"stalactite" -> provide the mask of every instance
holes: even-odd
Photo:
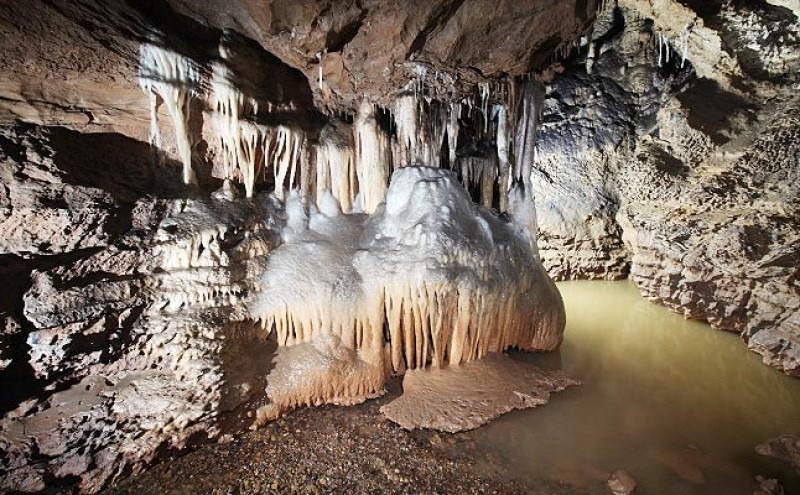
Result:
[[[216,131],[223,154],[225,177],[231,179],[238,179],[244,184],[247,197],[253,197],[258,178],[270,171],[275,180],[275,195],[280,199],[285,199],[285,189],[295,187],[302,181],[298,176],[303,168],[304,157],[303,150],[305,137],[302,131],[288,126],[267,126],[253,121],[258,117],[259,105],[255,98],[245,95],[238,87],[234,77],[224,62],[215,62],[212,67],[212,76],[211,85],[213,97],[213,108],[215,112]],[[271,110],[271,105],[267,104],[267,110]],[[221,49],[223,56],[225,51]]]
[[[327,53],[327,49],[317,53],[316,56],[318,64],[318,85],[321,90],[323,86],[323,59]]]
[[[519,110],[517,116],[515,143],[515,156],[514,179],[519,182],[526,191],[531,191],[531,176],[535,155],[535,140],[539,117],[543,100],[543,94],[540,88],[532,81],[524,81],[521,85],[519,99]]]
[[[461,108],[459,103],[452,101],[447,104],[447,118],[446,131],[448,139],[448,164],[451,169],[455,167],[459,128],[459,120]]]
[[[201,85],[201,76],[199,68],[190,58],[153,44],[143,43],[140,46],[140,58],[139,79],[141,88],[150,96],[151,114],[151,141],[157,134],[152,129],[158,127],[157,116],[158,99],[152,96],[157,95],[164,103],[173,122],[178,153],[183,166],[183,179],[186,184],[196,184],[197,180],[192,165],[192,144],[189,132],[189,123],[192,98],[196,96]]]
[[[417,149],[415,163],[438,167],[441,162],[444,143],[449,118],[447,106],[441,102],[426,98],[424,103],[420,102],[418,114],[418,126]]]
[[[480,192],[480,202],[488,206],[496,204],[493,192],[499,179],[500,208],[505,209],[512,179],[524,182],[529,179],[538,104],[523,89],[519,105],[492,105],[493,97],[512,100],[517,97],[516,84],[498,85],[488,82],[479,82],[473,94],[459,101],[436,99],[438,80],[446,75],[435,73],[430,90],[426,85],[427,68],[419,63],[415,67],[415,76],[408,86],[415,92],[401,95],[393,102],[391,114],[386,115],[395,132],[396,142],[381,128],[375,108],[365,100],[361,103],[347,139],[331,140],[331,136],[323,136],[310,148],[302,131],[284,126],[268,126],[261,123],[273,107],[270,103],[263,104],[259,115],[259,101],[242,90],[229,66],[229,51],[221,44],[220,59],[211,64],[210,91],[214,122],[223,164],[225,178],[242,181],[248,197],[253,197],[258,182],[274,177],[275,195],[280,200],[286,199],[286,191],[299,186],[304,198],[311,198],[320,208],[328,193],[337,201],[342,212],[349,213],[355,211],[373,212],[385,197],[390,173],[393,168],[414,164],[423,164],[437,167],[445,163],[452,169],[458,166],[457,153],[462,111],[472,124],[468,144],[482,149],[495,142],[498,154],[487,159],[467,159],[460,162],[464,181]],[[159,141],[156,109],[160,99],[181,103],[168,105],[176,123],[176,135],[187,136],[188,88],[202,86],[198,69],[182,58],[143,48],[143,60],[150,60],[152,72],[191,82],[183,85],[167,85],[165,89],[143,76],[142,85],[150,91],[153,120],[151,140],[155,146]],[[188,137],[178,140],[187,180],[194,180],[191,164],[191,146]],[[516,133],[514,141],[510,138],[512,130]],[[324,51],[319,54],[320,68]]]
[[[654,47],[654,51],[656,54],[657,64],[658,68],[662,66],[662,55],[663,45],[661,41],[661,37],[662,35],[660,31],[656,31],[653,37]]]
[[[496,145],[498,162],[499,192],[499,207],[500,211],[506,211],[507,207],[507,194],[511,187],[510,160],[511,157],[510,152],[509,131],[508,112],[505,105],[495,105],[494,110],[497,120],[497,128]]]
[[[359,187],[360,209],[367,213],[372,213],[385,198],[390,170],[391,166],[387,138],[378,125],[375,110],[372,104],[366,100],[362,100],[355,118],[354,126],[356,169]]]
[[[231,80],[231,76],[226,66],[221,63],[215,63],[212,68],[212,84],[213,106],[218,115],[216,130],[223,154],[223,160],[226,178],[234,178],[239,171],[241,132],[240,120],[244,104],[242,94],[235,87]],[[249,196],[251,191],[252,184],[244,180]]]
[[[492,207],[494,196],[494,185],[497,179],[499,170],[498,163],[494,157],[482,157],[470,156],[459,158],[460,166],[465,188],[475,187],[479,189],[480,193],[480,200],[481,204],[488,208]]]
[[[489,119],[489,111],[488,113],[489,105],[489,100],[490,94],[489,83],[479,83],[480,108],[481,114],[483,116],[484,130],[484,134],[488,133]]]
[[[404,95],[395,99],[393,107],[393,112],[399,149],[402,162],[395,165],[399,166],[412,165],[419,160],[417,153],[419,146],[419,108],[416,96],[412,95]]]
[[[321,208],[324,195],[328,192],[336,199],[342,212],[351,214],[358,187],[353,138],[351,132],[333,128],[329,126],[322,130],[319,143],[315,145],[316,195],[317,206]]]
[[[688,41],[691,30],[691,24],[687,24],[687,25],[681,32],[679,36],[680,45],[681,53],[681,62],[680,67],[682,70],[685,66],[685,63],[688,57]]]
[[[275,180],[275,187],[274,194],[280,200],[285,200],[287,190],[293,189],[298,183],[297,172],[303,168],[301,161],[305,137],[300,131],[280,124],[274,132],[274,141],[270,149],[275,150],[268,157],[267,168],[272,169]]]
[[[151,159],[151,163],[155,171],[161,164],[163,152],[162,150],[163,144],[159,125],[158,112],[158,108],[161,103],[161,98],[156,92],[149,92],[150,110],[150,126],[149,139]]]

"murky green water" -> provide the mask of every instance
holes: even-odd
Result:
[[[800,493],[800,480],[787,469],[754,453],[754,446],[780,433],[800,433],[800,380],[790,378],[762,364],[758,356],[748,351],[736,335],[714,330],[704,324],[691,321],[641,298],[630,282],[570,282],[558,284],[567,308],[567,327],[564,344],[557,354],[530,357],[542,366],[559,367],[582,380],[584,384],[555,395],[546,407],[515,412],[471,433],[480,448],[490,450],[508,465],[514,478],[562,480],[583,487],[591,494],[603,488],[610,470],[625,469],[638,481],[637,494],[753,494],[756,473],[780,478],[789,493]]]

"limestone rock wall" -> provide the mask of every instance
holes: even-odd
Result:
[[[73,161],[70,147],[61,142],[63,129],[20,126],[4,129],[5,137],[20,147],[4,146],[2,160],[6,191],[0,223],[4,233],[3,275],[4,285],[0,307],[3,330],[0,334],[0,381],[3,385],[0,426],[0,491],[36,491],[77,481],[82,491],[95,492],[123,473],[139,469],[165,448],[181,448],[194,437],[215,438],[235,423],[232,412],[251,399],[261,382],[270,346],[246,320],[239,302],[253,287],[248,281],[261,271],[264,257],[279,240],[262,219],[269,216],[270,202],[242,201],[230,187],[205,199],[171,199],[168,194],[144,196],[148,181],[136,182],[137,173],[149,174],[149,152],[140,157],[139,170],[134,157],[106,176],[93,169],[93,161]]]
[[[533,179],[537,194],[542,258],[554,278],[618,278],[628,273],[646,297],[694,318],[703,319],[720,328],[741,333],[751,348],[764,356],[765,362],[797,376],[800,341],[797,324],[800,295],[797,284],[798,162],[796,72],[798,17],[788,8],[766,4],[755,6],[624,0],[598,20],[591,46],[575,53],[548,87]]]

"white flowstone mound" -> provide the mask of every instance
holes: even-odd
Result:
[[[279,359],[269,378],[268,395],[272,403],[270,417],[298,405],[346,401],[351,397],[365,397],[381,393],[386,379],[393,372],[469,361],[512,347],[528,350],[553,350],[561,343],[565,320],[562,300],[534,253],[530,226],[506,222],[489,210],[474,204],[451,171],[428,167],[406,167],[395,171],[385,201],[372,216],[339,214],[333,196],[322,202],[324,214],[313,210],[307,215],[297,195],[288,199],[284,244],[270,256],[260,290],[250,303],[250,316],[260,320],[268,331],[276,330],[279,347],[314,346],[307,352],[290,351],[299,357],[319,355],[321,341],[333,342],[351,352],[337,352],[330,360],[329,380],[298,379],[305,369],[319,373],[320,360],[314,358],[304,365]],[[290,365],[296,372],[284,371]]]

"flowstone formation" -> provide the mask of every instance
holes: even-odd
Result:
[[[531,200],[519,202],[508,223],[489,210],[473,204],[453,173],[439,168],[407,166],[394,172],[385,201],[372,215],[343,215],[331,195],[323,200],[323,210],[306,215],[297,197],[289,199],[283,245],[271,254],[259,289],[249,307],[252,317],[261,321],[266,331],[276,331],[279,348],[276,366],[268,377],[267,394],[270,404],[258,412],[264,420],[302,404],[349,403],[380,394],[390,374],[445,364],[453,366],[513,347],[531,351],[553,350],[560,344],[565,322],[563,304],[556,289],[536,258],[529,211]]]
[[[546,404],[552,393],[580,383],[559,370],[543,370],[529,363],[520,362],[498,353],[493,353],[485,358],[459,366],[440,368],[408,370],[403,382],[403,395],[381,408],[381,412],[394,422],[407,429],[425,428],[454,433],[476,428],[511,410],[532,408]]]

